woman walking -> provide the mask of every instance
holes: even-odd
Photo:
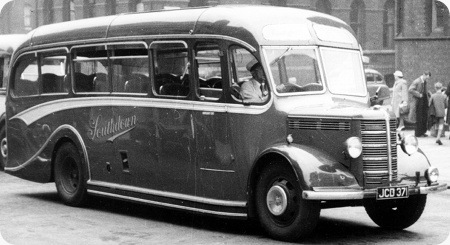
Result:
[[[396,116],[398,124],[398,126],[397,130],[399,131],[404,129],[404,119],[405,115],[402,115],[402,111],[401,108],[407,108],[408,94],[408,92],[407,81],[403,79],[403,73],[398,70],[394,72],[395,82],[393,86],[393,96],[391,104],[392,105],[392,109],[394,112]],[[407,114],[407,111],[404,112]]]

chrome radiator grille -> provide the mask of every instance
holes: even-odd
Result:
[[[361,121],[361,129],[363,148],[363,168],[366,187],[370,188],[370,185],[380,185],[389,181],[396,181],[398,176],[397,165],[397,149],[396,126],[396,120],[389,120],[389,125],[386,125],[386,120],[381,120]],[[389,177],[391,173],[391,180]],[[390,131],[386,128],[389,127]],[[389,145],[389,139],[390,141],[390,148]]]
[[[314,130],[318,130],[341,131],[349,131],[350,129],[350,122],[348,121],[335,120],[329,119],[307,118],[290,118],[288,121],[289,128],[293,129]]]

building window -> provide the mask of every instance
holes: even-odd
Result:
[[[145,4],[141,1],[143,0],[134,0],[129,2],[129,11],[132,12],[144,12],[145,10]]]
[[[383,22],[383,48],[393,49],[394,45],[394,32],[395,34],[394,25],[394,21],[395,15],[394,11],[395,7],[395,3],[394,0],[387,0],[384,5]]]
[[[426,2],[425,8],[426,14],[425,24],[426,30],[426,35],[431,35],[432,33],[435,35],[442,35],[442,34],[446,35],[448,30],[448,9],[445,4],[439,1],[435,0],[431,0]]]
[[[30,31],[32,30],[31,24],[32,12],[32,8],[29,4],[25,4],[24,9],[24,26],[25,30]]]
[[[65,21],[74,20],[76,19],[75,14],[75,5],[74,0],[65,0],[63,3],[63,20]]]
[[[95,16],[94,12],[95,10],[95,0],[84,0],[83,9],[83,14],[84,18],[90,18]]]
[[[329,0],[318,0],[316,4],[316,10],[323,13],[330,14],[332,9],[331,4]]]
[[[106,10],[106,15],[115,15],[116,13],[116,0],[108,0],[110,1],[106,1],[106,6],[105,4]]]
[[[404,19],[405,7],[404,0],[397,0],[397,5],[396,9],[397,13],[397,29],[396,34],[398,35],[402,34],[403,30],[404,23]]]
[[[54,23],[54,5],[52,0],[44,0],[43,10],[44,14],[44,24],[49,24]]]
[[[74,20],[76,19],[75,10],[75,5],[74,0],[71,0],[70,3],[69,10],[70,8],[70,20]]]
[[[287,0],[269,0],[269,4],[273,6],[287,6]]]
[[[447,6],[441,2],[439,1],[435,1],[433,13],[433,30],[436,32],[443,33],[444,35],[448,35],[448,31],[449,27],[448,23],[449,21],[449,10]]]
[[[351,5],[350,16],[350,25],[354,31],[356,35],[356,37],[361,44],[365,44],[365,6],[362,0],[354,0]]]
[[[193,7],[208,6],[208,0],[190,0],[188,4],[188,7]]]

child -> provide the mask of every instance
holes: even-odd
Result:
[[[432,115],[434,112],[435,120],[435,127],[438,128],[437,137],[436,143],[440,145],[442,145],[442,144],[441,140],[440,140],[443,129],[444,124],[445,110],[447,106],[447,98],[442,92],[442,85],[439,81],[434,85],[437,92],[433,94],[430,99],[429,104],[430,109],[433,113],[429,113]]]

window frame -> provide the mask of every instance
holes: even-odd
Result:
[[[71,61],[70,59],[71,64],[72,84],[71,88],[74,94],[102,94],[106,95],[111,93],[110,70],[110,65],[108,53],[107,44],[105,43],[102,43],[98,44],[94,44],[76,45],[71,47],[70,50],[70,55]],[[88,60],[97,61],[101,61],[106,60],[107,64],[107,67],[105,67],[107,74],[108,91],[104,92],[105,91],[95,91],[95,85],[93,85],[93,91],[77,91],[76,87],[76,83],[75,74],[77,73],[75,70],[75,64],[77,60],[82,61],[90,61]],[[95,47],[104,47],[104,52],[105,50],[106,57],[94,58],[81,59],[77,59],[74,53],[76,49],[89,48],[93,48]],[[95,79],[96,75],[92,78]]]
[[[15,67],[11,71],[11,80],[12,85],[10,90],[13,98],[22,98],[44,96],[65,95],[69,94],[70,88],[70,74],[72,73],[70,67],[70,55],[68,47],[58,47],[56,48],[45,49],[39,50],[34,50],[22,53],[19,56],[11,67]],[[65,67],[65,74],[63,78],[63,85],[65,88],[65,92],[44,92],[43,87],[42,74],[42,68],[41,60],[42,54],[54,52],[59,52],[60,50],[62,54],[57,56],[66,56]],[[36,61],[37,71],[37,88],[38,90],[36,94],[24,95],[18,95],[16,92],[16,86],[17,80],[16,75],[17,66],[18,62],[21,62],[23,57],[29,55],[33,55]]]
[[[107,43],[107,52],[109,59],[110,64],[109,65],[109,72],[108,72],[110,79],[110,87],[112,87],[111,94],[118,95],[125,95],[142,96],[146,96],[149,94],[151,83],[151,78],[150,80],[151,73],[150,64],[151,66],[150,57],[150,53],[149,46],[146,42],[140,41],[132,41],[128,42]],[[114,91],[114,79],[111,77],[115,74],[114,71],[114,60],[125,59],[132,59],[134,58],[147,59],[147,67],[146,67],[148,74],[149,74],[147,78],[148,86],[147,91],[143,93],[131,92],[122,92]],[[120,46],[125,46],[127,45],[135,45],[137,46],[142,45],[144,50],[146,51],[146,57],[138,55],[126,56],[113,56],[112,52],[116,49],[111,48],[109,47]]]
[[[176,95],[162,94],[156,90],[155,86],[158,86],[156,76],[161,74],[156,74],[156,67],[155,67],[157,60],[157,54],[154,53],[155,48],[152,47],[163,44],[171,45],[169,44],[181,44],[186,50],[186,61],[187,69],[185,66],[185,72],[191,72],[192,70],[191,57],[193,56],[189,53],[193,50],[191,48],[185,40],[178,39],[174,40],[152,40],[148,46],[150,59],[150,75],[151,87],[152,95],[159,98],[163,98],[183,100],[188,99],[191,95],[191,79],[189,76],[189,87],[188,85],[189,90],[187,95]],[[162,85],[158,90],[161,90]]]
[[[192,58],[194,60],[194,64],[192,68],[195,80],[195,85],[196,95],[199,101],[212,102],[221,102],[225,100],[225,96],[224,91],[228,88],[225,81],[228,79],[225,79],[227,71],[226,61],[225,57],[226,49],[223,48],[223,44],[220,40],[208,39],[199,39],[194,42],[192,49],[193,53]],[[217,48],[219,61],[220,71],[220,78],[214,76],[209,78],[205,80],[205,82],[211,79],[221,79],[221,88],[217,88],[211,87],[211,91],[215,91],[220,92],[220,97],[216,98],[217,97],[202,97],[200,92],[202,89],[200,82],[200,75],[199,73],[200,63],[198,62],[197,47],[200,44],[213,44]],[[204,88],[207,90],[209,88]]]

